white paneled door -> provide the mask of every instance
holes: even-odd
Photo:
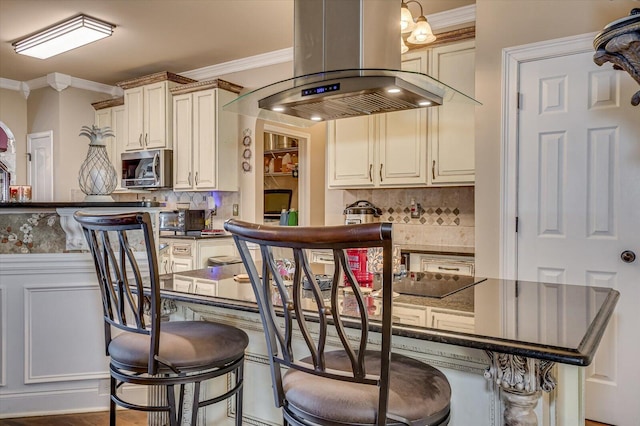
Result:
[[[28,184],[32,186],[32,200],[42,202],[53,201],[53,135],[53,131],[44,131],[46,132],[33,133],[27,135],[28,169]]]
[[[614,70],[610,64],[599,67],[592,62],[593,52],[584,53],[521,63],[519,76],[521,97],[518,146],[518,277],[522,279],[617,288],[621,294],[615,313],[593,362],[586,370],[586,418],[622,426],[637,426],[640,418],[640,361],[640,245],[640,107],[630,106],[630,98],[639,88],[627,73]],[[633,262],[623,261],[624,252],[633,252],[639,257]],[[595,289],[590,299],[599,298]]]

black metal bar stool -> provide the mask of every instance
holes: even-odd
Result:
[[[324,227],[283,227],[252,224],[230,219],[223,227],[232,233],[249,276],[259,307],[269,353],[275,403],[277,407],[282,407],[285,424],[298,425],[445,425],[449,422],[451,390],[449,382],[441,371],[421,361],[391,352],[392,324],[392,224],[378,223]],[[349,266],[346,249],[381,247],[383,259],[382,320],[373,325],[369,320],[369,309],[357,280]],[[307,256],[307,249],[330,249],[334,258],[334,271],[330,290],[321,290],[317,277],[312,272]],[[295,267],[292,284],[285,283],[278,270],[278,261],[273,254],[285,248],[292,250]],[[256,244],[260,250],[261,263],[255,263],[247,243]],[[348,315],[344,312],[347,301],[342,285],[345,276],[349,287],[349,305],[353,307]],[[369,341],[370,326],[380,333],[381,345]],[[326,350],[329,344],[338,345],[339,350]],[[293,337],[302,334],[302,345]]]
[[[193,384],[192,417],[189,424],[196,425],[198,409],[235,396],[235,425],[242,425],[242,397],[244,352],[248,344],[248,336],[244,331],[232,326],[205,321],[187,321],[161,322],[160,285],[155,245],[150,217],[147,212],[110,215],[94,215],[78,212],[73,216],[81,224],[94,261],[103,303],[103,310],[106,353],[110,358],[110,426],[116,425],[116,404],[126,408],[150,412],[167,412],[172,426],[181,424],[186,384]],[[116,391],[125,383],[148,386],[166,386],[166,405],[142,405],[126,401]],[[201,382],[233,372],[235,380],[232,388],[221,394],[204,400],[199,400]],[[131,241],[141,237],[149,272],[147,284],[131,245]],[[150,306],[145,306],[145,298],[140,296],[146,292]],[[176,404],[176,385],[179,390]],[[118,329],[118,333],[112,333],[112,328]]]

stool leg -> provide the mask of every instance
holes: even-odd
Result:
[[[242,361],[238,367],[236,371],[236,386],[239,388],[235,396],[236,398],[236,409],[235,422],[236,426],[242,426],[242,418],[243,396],[243,365],[244,361]]]
[[[166,385],[167,399],[170,410],[169,413],[169,418],[170,426],[178,426],[179,424],[177,419],[176,404],[174,390],[174,385]]]
[[[116,394],[116,380],[114,377],[110,377],[110,403],[109,407],[110,415],[110,426],[116,426],[116,405],[113,398]]]
[[[200,386],[200,382],[195,382],[193,388],[193,394],[194,392],[193,399],[192,412],[191,423],[189,423],[193,426],[197,426],[197,420],[199,408],[199,400]]]

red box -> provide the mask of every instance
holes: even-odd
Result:
[[[368,248],[359,248],[357,249],[347,249],[346,252],[348,264],[360,286],[363,287],[373,287],[373,274],[368,272],[367,265],[367,256]],[[350,285],[350,284],[345,276],[345,285]]]

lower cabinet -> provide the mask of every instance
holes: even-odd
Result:
[[[238,253],[232,238],[230,237],[209,238],[192,240],[188,240],[180,238],[164,237],[160,237],[160,243],[170,245],[159,255],[159,270],[161,274],[181,272],[197,269],[206,268],[209,264],[209,257],[224,256],[237,257]]]

